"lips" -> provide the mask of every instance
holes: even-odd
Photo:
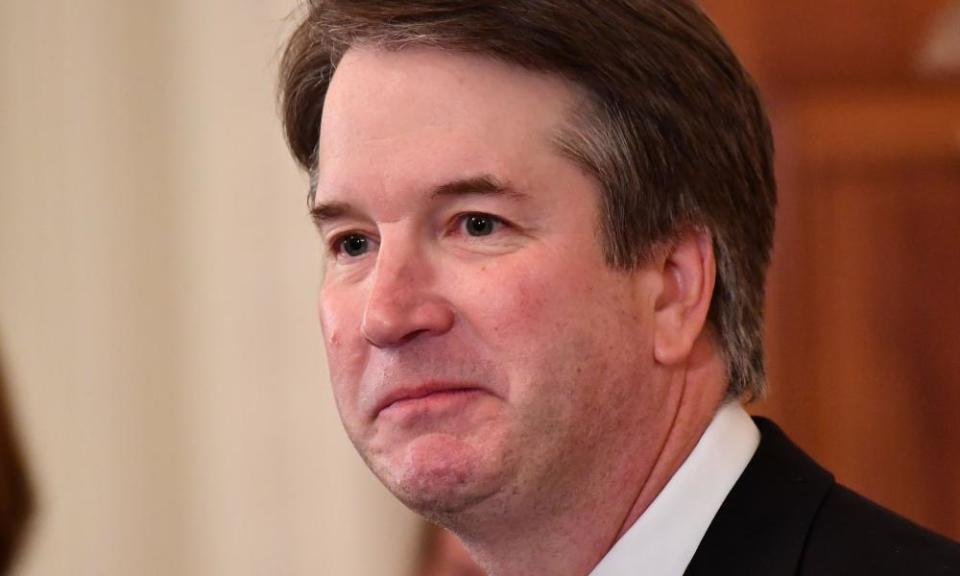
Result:
[[[379,416],[384,410],[404,402],[428,398],[432,396],[460,394],[479,392],[485,392],[485,390],[474,385],[454,383],[431,383],[425,385],[407,388],[402,388],[392,391],[385,396],[376,404],[375,415]]]

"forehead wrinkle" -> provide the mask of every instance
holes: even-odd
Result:
[[[551,84],[558,83],[564,90],[557,95],[560,99],[559,116],[538,124],[525,132],[508,131],[515,148],[538,148],[543,152],[580,164],[578,155],[570,155],[569,137],[577,133],[582,126],[581,117],[585,108],[589,111],[590,93],[587,89],[561,75],[546,73],[538,73],[534,76],[543,76]],[[317,182],[320,178],[321,166],[345,154],[346,150],[359,148],[367,151],[371,146],[385,148],[395,156],[406,148],[396,143],[398,139],[410,137],[431,129],[446,128],[458,125],[435,111],[419,124],[404,126],[402,131],[396,132],[366,134],[362,138],[353,130],[346,131],[346,142],[342,136],[335,140],[326,139],[327,146],[321,146],[319,141],[316,163],[311,175],[310,199],[315,201],[318,195]],[[515,199],[531,198],[515,187],[488,173],[452,181],[427,190],[432,198],[466,196],[470,195],[483,196],[501,195]],[[466,150],[461,154],[455,154],[454,159],[459,163],[470,156]],[[481,123],[479,129],[491,129],[490,123]],[[327,124],[331,110],[327,110],[323,124]],[[321,130],[320,141],[326,140],[323,136],[330,130]],[[328,147],[334,142],[339,143],[332,149]],[[517,150],[508,153],[513,158]],[[461,167],[470,169],[469,164]],[[323,148],[327,154],[320,153]]]

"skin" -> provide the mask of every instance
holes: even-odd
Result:
[[[477,565],[461,542],[451,532],[435,527],[430,528],[436,531],[428,552],[429,557],[422,568],[418,573],[419,576],[485,576],[483,570]]]
[[[604,261],[597,233],[599,188],[593,179],[559,151],[554,140],[583,96],[563,80],[482,57],[425,49],[388,52],[362,47],[349,50],[338,67],[326,99],[318,151],[318,191],[314,216],[329,255],[318,305],[335,397],[346,432],[376,476],[409,507],[455,531],[490,574],[587,574],[653,499],[696,443],[724,395],[724,367],[705,321],[715,272],[709,232],[692,229],[661,249],[653,261],[630,272],[612,270]]]

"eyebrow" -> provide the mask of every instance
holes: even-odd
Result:
[[[319,203],[310,209],[310,216],[316,226],[320,228],[325,224],[331,221],[347,217],[355,214],[356,210],[348,203],[336,201]]]
[[[485,174],[477,176],[450,181],[434,187],[430,195],[431,199],[447,197],[480,196],[502,196],[517,199],[527,199],[527,195],[517,190],[507,183],[490,174]],[[350,204],[342,201],[330,201],[316,204],[310,211],[310,215],[317,227],[321,227],[328,222],[339,219],[358,215],[358,210]]]
[[[506,196],[519,199],[526,198],[526,195],[518,191],[508,184],[491,175],[486,174],[457,180],[443,184],[434,188],[431,196],[435,198],[439,197],[462,196]]]

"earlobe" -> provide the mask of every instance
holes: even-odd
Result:
[[[666,365],[682,364],[689,356],[696,341],[704,330],[715,284],[716,266],[711,233],[704,229],[694,229],[679,236],[669,244],[661,260],[662,290],[656,301],[654,317],[654,353],[656,362]]]

